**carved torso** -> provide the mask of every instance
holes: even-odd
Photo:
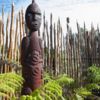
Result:
[[[28,28],[30,32],[29,31],[29,36],[23,38],[22,42],[21,55],[22,72],[22,75],[25,81],[23,85],[22,91],[22,95],[26,95],[31,94],[31,92],[35,90],[36,88],[40,87],[40,86],[42,83],[42,69],[43,63],[42,54],[41,41],[38,36],[38,30],[40,29],[41,23],[41,11],[39,7],[35,2],[34,0],[33,0],[31,4],[27,7],[25,15],[25,19],[26,25]]]
[[[33,91],[35,88],[39,87],[42,83],[42,69],[43,63],[42,54],[42,50],[41,46],[42,48],[41,40],[36,34],[32,33],[29,37],[24,37],[22,41],[22,45],[21,54],[23,55],[21,55],[22,71],[22,76],[24,77],[25,81],[24,85],[29,88]]]

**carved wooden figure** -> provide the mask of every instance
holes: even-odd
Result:
[[[40,27],[41,23],[41,12],[39,6],[33,1],[35,0],[33,0],[31,4],[27,7],[25,17],[26,24],[29,29],[29,34],[25,37],[22,39],[21,50],[21,57],[22,71],[22,75],[25,81],[24,80],[22,91],[22,95],[30,95],[33,91],[41,86],[42,82],[42,68],[43,64],[42,53],[42,41],[39,37],[38,35],[38,31]]]

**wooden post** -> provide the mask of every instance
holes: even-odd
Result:
[[[52,18],[53,20],[52,15],[51,13],[50,15],[50,71],[52,75],[53,73],[52,74],[53,61],[53,39],[52,41],[53,37],[53,24],[52,26],[53,21]]]
[[[2,40],[3,42],[2,38],[3,40],[2,29],[2,17],[0,20],[0,58],[2,61],[2,49],[3,43]],[[0,73],[4,72],[3,71],[3,68],[1,64],[0,69]]]
[[[10,19],[10,15],[8,13],[8,16],[6,24],[6,38],[5,51],[6,57],[7,59],[8,48],[9,44],[8,46],[9,40],[9,27]]]
[[[81,61],[81,56],[80,51],[81,53],[80,46],[80,42],[81,34],[80,27],[77,21],[76,25],[77,24],[78,37],[78,43],[77,54],[78,60],[77,71],[77,75],[78,79],[77,77],[78,80],[77,81],[78,83],[81,82],[82,79],[81,78],[82,72],[81,74],[82,69],[81,71],[82,66]]]
[[[70,31],[69,22],[69,18],[66,19],[67,24],[67,28],[66,41],[66,52],[67,56],[66,54],[67,58],[66,56],[67,60],[67,73],[70,77],[71,76],[70,67],[70,53],[71,49],[69,39]]]
[[[4,53],[5,55],[4,51],[5,47],[4,46],[4,34],[5,36],[4,31],[4,4],[2,7],[2,34],[3,38],[2,36],[3,40],[2,51],[2,59],[4,59]]]
[[[9,34],[9,27],[10,19],[10,15],[8,14],[6,25],[6,35],[5,39],[6,37],[5,50],[5,60],[7,60],[8,48],[9,39],[8,41],[9,36],[8,38]],[[6,63],[5,66],[5,72],[8,72],[8,68],[6,67],[8,67]]]
[[[12,4],[11,19],[10,30],[10,40],[8,53],[8,58],[11,62],[13,55],[13,40],[14,28],[14,4]],[[12,70],[10,66],[9,69],[10,72]]]
[[[22,21],[22,39],[25,35],[25,26],[24,15],[23,8],[21,11],[22,19],[21,17]]]
[[[19,21],[20,33],[20,43],[21,45],[22,35],[22,16],[20,11],[19,13]]]
[[[57,46],[56,48],[57,42],[56,44],[57,40],[56,27],[55,22],[54,24],[54,56],[53,65],[54,63],[53,67],[54,75],[57,75]]]
[[[47,40],[47,46],[48,50],[47,59],[47,65],[48,69],[47,67],[48,71],[50,67],[50,36],[48,30],[48,22],[46,22],[46,28]]]
[[[44,47],[44,51],[43,55],[45,56],[43,56],[44,62],[44,66],[46,69],[47,70],[46,66],[47,68],[47,63],[46,59],[47,61],[46,48],[46,35],[45,30],[46,26],[45,17],[45,13],[44,11],[43,20],[43,35]]]
[[[16,18],[16,27],[15,36],[15,40],[14,44],[15,42],[14,47],[14,53],[15,51],[14,55],[14,59],[16,62],[17,58],[17,51],[18,47],[17,43],[18,39],[18,28],[19,30],[18,26],[19,22],[18,24],[18,18]]]

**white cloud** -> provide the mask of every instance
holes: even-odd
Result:
[[[72,27],[73,31],[77,31],[76,28],[76,20],[78,21],[81,26],[83,26],[84,20],[86,23],[86,27],[90,29],[91,21],[92,23],[93,21],[95,28],[97,24],[100,24],[100,1],[98,0],[78,0],[78,2],[75,2],[77,0],[73,0],[74,1],[73,3],[71,2],[72,0],[50,0],[48,1],[49,3],[48,5],[48,2],[46,6],[45,4],[43,8],[42,6],[42,10],[45,10],[47,19],[48,19],[51,12],[53,13],[53,17],[56,22],[59,15],[59,18],[60,16],[63,26],[65,32],[66,30],[66,17],[70,17],[70,24]],[[67,1],[69,2],[64,2]]]

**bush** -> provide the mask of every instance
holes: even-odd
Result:
[[[23,82],[23,78],[20,76],[14,73],[3,73],[5,74],[0,74],[0,96],[3,97],[10,98],[12,97],[8,95],[10,94],[13,94],[13,96],[15,92],[21,87]]]
[[[66,100],[63,96],[63,94],[62,87],[67,84],[68,85],[69,85],[74,82],[74,80],[65,75],[59,75],[59,76],[54,78],[49,76],[50,75],[46,73],[44,79],[44,80],[46,83],[38,89],[34,91],[31,95],[32,96],[23,96],[22,95],[21,100]],[[27,99],[30,97],[32,99]]]

